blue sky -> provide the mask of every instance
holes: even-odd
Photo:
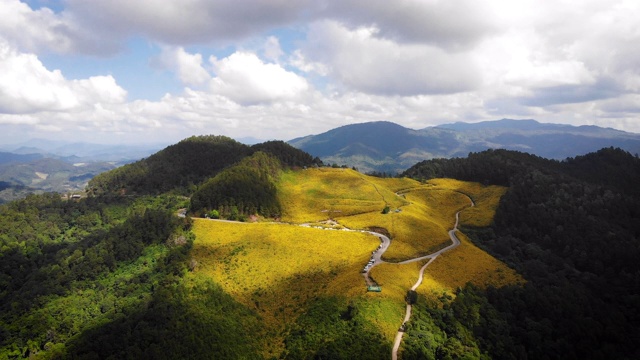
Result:
[[[0,133],[0,144],[35,138],[79,140],[102,143],[171,143],[192,135],[209,134],[284,140],[325,131],[348,123],[387,120],[415,129],[458,121],[469,122],[509,118],[579,125],[589,124],[640,133],[640,2],[633,0],[516,0],[396,0],[294,0],[201,0],[179,1],[157,0],[0,0]]]

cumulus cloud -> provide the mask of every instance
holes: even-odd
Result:
[[[480,78],[478,70],[470,57],[464,53],[448,53],[437,47],[421,44],[400,44],[389,40],[376,37],[379,29],[375,27],[361,27],[355,30],[350,30],[338,23],[331,21],[325,21],[312,24],[307,41],[308,46],[304,47],[302,57],[311,61],[325,64],[330,76],[352,89],[375,94],[408,96],[426,94],[455,93],[474,89],[478,85]]]
[[[546,121],[589,123],[639,131],[640,55],[636,45],[640,42],[640,2],[631,0],[588,0],[559,2],[484,0],[353,0],[331,1],[248,0],[241,3],[224,0],[165,1],[161,0],[66,0],[57,13],[43,7],[35,10],[17,0],[0,0],[0,124],[50,131],[72,128],[88,133],[103,132],[139,139],[141,133],[167,137],[206,133],[283,139],[319,132],[351,122],[390,120],[415,129],[444,122],[526,117]],[[75,54],[126,56],[143,64],[158,47],[155,64],[174,73],[184,88],[154,100],[126,101],[126,93],[113,76],[127,76],[121,68],[112,76],[101,76],[110,60],[98,59],[100,69],[73,81],[62,71],[47,68],[46,53]],[[153,44],[143,51],[116,52],[136,43]],[[86,58],[87,70],[97,58]],[[145,59],[134,58],[143,52]]]
[[[237,52],[220,60],[212,56],[210,60],[217,76],[211,81],[211,89],[214,93],[222,95],[242,104],[252,104],[293,98],[308,89],[308,84],[305,79],[292,72],[285,69],[279,65],[271,63],[265,63],[254,54],[246,52]]]
[[[402,0],[398,1],[378,0],[344,0],[327,3],[321,14],[327,18],[337,20],[354,28],[365,26],[374,26],[379,30],[376,35],[402,43],[409,42],[421,43],[454,50],[472,46],[485,36],[497,30],[493,20],[492,10],[480,1],[474,0],[449,0],[445,1],[431,0]]]
[[[202,65],[202,54],[191,54],[187,52],[181,47],[164,47],[161,54],[156,60],[159,66],[175,72],[177,76],[183,84],[190,85],[200,85],[206,83],[212,77]]]
[[[96,33],[92,27],[83,27],[73,13],[68,11],[57,13],[46,7],[34,10],[24,3],[18,0],[0,0],[0,36],[20,50],[35,53],[46,51],[58,53],[83,53],[101,55],[113,54],[120,49],[123,38],[116,38]]]
[[[36,55],[17,51],[4,41],[0,41],[0,73],[4,75],[0,79],[0,111],[6,113],[33,113],[43,111],[69,111],[82,106],[90,106],[95,103],[116,103],[126,101],[126,91],[117,85],[114,78],[110,76],[97,76],[79,80],[66,80],[59,70],[50,71],[39,60]]]
[[[0,33],[6,39],[10,39],[14,44],[28,51],[33,51],[38,50],[42,47],[53,49],[67,50],[72,46],[69,37],[65,34],[65,30],[69,25],[48,8],[43,8],[34,12],[28,5],[17,0],[0,0]]]
[[[217,41],[236,40],[276,26],[288,24],[298,19],[301,14],[311,1],[307,0],[290,1],[284,0],[253,0],[240,3],[226,0],[200,0],[178,1],[154,0],[94,0],[89,2],[84,0],[68,0],[68,7],[85,26],[103,32],[118,32],[122,34],[143,34],[152,39],[165,43],[178,45]]]

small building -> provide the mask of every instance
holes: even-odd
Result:
[[[367,291],[370,292],[380,292],[382,291],[380,286],[376,285],[371,285],[367,286]]]

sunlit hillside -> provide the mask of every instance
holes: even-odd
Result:
[[[381,212],[387,205],[395,209],[407,203],[395,195],[393,190],[385,186],[379,186],[375,179],[350,169],[320,168],[314,168],[297,171],[288,171],[283,174],[278,189],[281,202],[284,208],[283,221],[295,223],[316,222],[329,219],[342,218],[359,214]]]
[[[216,280],[226,291],[248,307],[253,308],[265,323],[268,333],[264,335],[266,348],[273,347],[269,352],[273,355],[279,353],[286,324],[294,321],[317,297],[336,296],[355,297],[364,294],[366,290],[360,270],[379,243],[378,238],[363,233],[325,230],[283,224],[265,223],[236,223],[196,219],[194,229],[196,237],[192,254],[198,264],[195,273],[205,274]]]
[[[266,325],[263,337],[265,355],[276,355],[283,351],[290,324],[305,321],[308,311],[323,299],[333,299],[343,306],[356,306],[365,325],[388,341],[392,340],[402,319],[406,292],[416,282],[419,270],[425,261],[401,265],[393,263],[425,255],[450,244],[448,232],[454,225],[456,212],[461,210],[462,225],[485,226],[489,224],[504,188],[446,179],[439,179],[424,183],[408,179],[386,179],[367,176],[349,169],[317,168],[284,172],[278,185],[279,198],[283,207],[282,223],[235,223],[196,219],[194,229],[196,237],[192,254],[197,266],[194,275],[211,277],[237,300],[255,311]],[[437,259],[426,272],[424,283],[417,291],[427,296],[449,293],[469,281],[483,287],[489,284],[499,286],[523,281],[515,272],[468,241],[464,235],[460,235],[462,245]],[[361,270],[379,243],[378,237],[355,231],[344,231],[348,228],[357,230],[373,228],[388,232],[393,241],[383,258],[386,262],[372,268],[371,275],[383,288],[382,293],[367,293]],[[333,228],[338,230],[310,228],[307,224]],[[476,205],[471,207],[470,197]]]

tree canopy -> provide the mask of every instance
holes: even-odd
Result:
[[[483,351],[493,358],[515,359],[524,358],[637,358],[640,354],[636,345],[640,339],[640,323],[638,293],[640,286],[640,269],[637,260],[640,256],[640,202],[637,185],[640,163],[639,159],[622,150],[607,148],[595,153],[562,161],[552,161],[517,152],[496,150],[472,154],[463,159],[425,161],[408,170],[406,174],[420,178],[449,177],[510,186],[497,209],[494,225],[487,229],[462,228],[463,232],[471,236],[477,244],[515,268],[528,280],[524,286],[482,290],[467,285],[453,301],[445,301],[441,311],[447,322],[439,328],[450,329],[449,336],[455,336],[455,329],[461,326],[475,337]],[[410,329],[407,350],[408,358],[420,358],[430,348],[417,338],[418,333]],[[420,328],[419,321],[412,328]]]

